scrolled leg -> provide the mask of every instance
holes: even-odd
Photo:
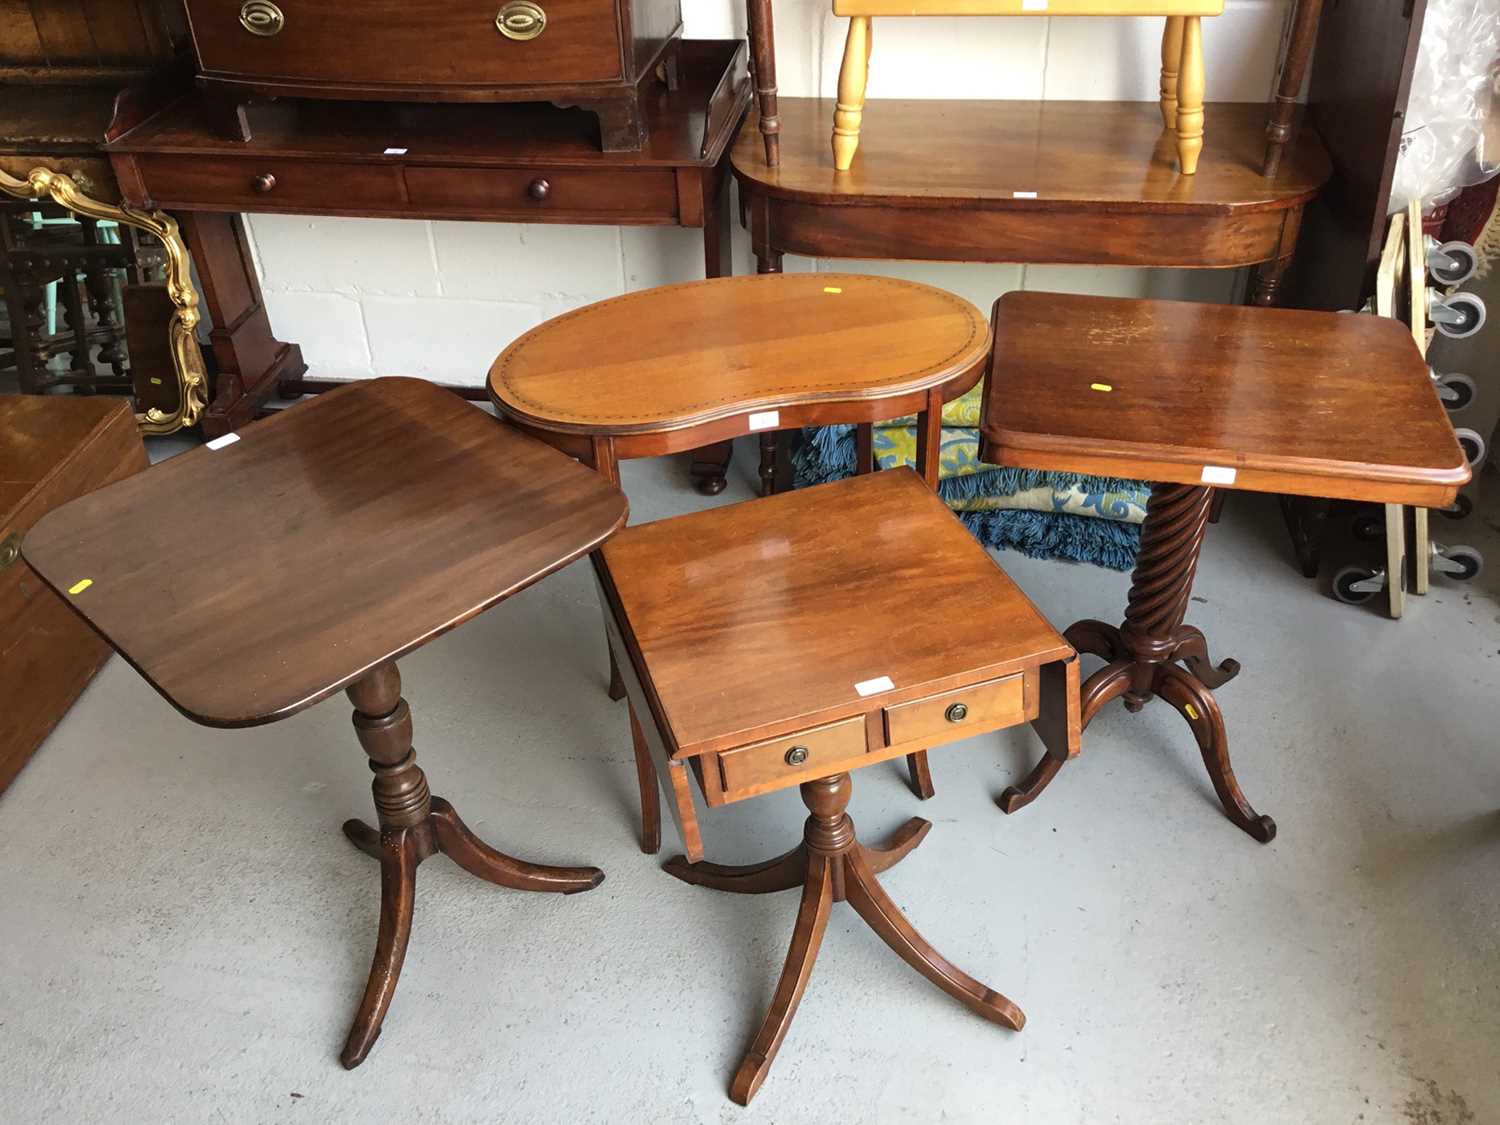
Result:
[[[833,900],[832,866],[837,861],[826,856],[815,855],[810,858],[799,911],[785,963],[769,1008],[731,1083],[730,1098],[738,1104],[746,1107],[763,1083],[789,1028],[805,990],[827,926]]]
[[[605,873],[594,867],[569,868],[535,864],[513,858],[496,851],[472,833],[445,799],[433,797],[431,817],[440,849],[467,872],[490,883],[518,890],[573,894],[593,889],[602,883]]]
[[[851,851],[845,857],[845,889],[848,902],[875,932],[906,962],[939,988],[988,1020],[1017,1031],[1024,1027],[1025,1015],[1009,999],[966,974],[944,958],[911,925],[880,885],[874,873],[859,851]]]
[[[804,883],[808,867],[807,849],[800,845],[783,855],[768,861],[751,865],[722,865],[704,861],[689,863],[684,856],[674,857],[663,866],[665,871],[683,882],[716,890],[744,894],[767,894],[790,889]]]
[[[1076,622],[1065,630],[1065,639],[1079,652],[1101,657],[1107,661],[1119,660],[1126,656],[1128,651],[1117,627],[1098,620],[1087,619]]]
[[[1185,664],[1194,677],[1210,689],[1217,689],[1232,680],[1241,670],[1239,663],[1231,658],[1215,666],[1209,657],[1206,638],[1199,629],[1184,625],[1179,628],[1177,642],[1171,657]]]
[[[1211,692],[1188,673],[1174,664],[1161,665],[1156,692],[1181,713],[1190,725],[1199,744],[1203,760],[1217,795],[1230,820],[1260,843],[1268,843],[1275,837],[1277,829],[1273,818],[1256,813],[1244,796],[1230,762],[1226,732],[1221,711]]]
[[[871,870],[877,874],[893,867],[920,845],[932,828],[932,823],[926,819],[914,817],[906,821],[884,844],[876,846],[861,845],[860,850]]]
[[[414,907],[416,867],[420,861],[415,829],[397,828],[381,835],[381,902],[378,935],[367,985],[341,1056],[342,1066],[352,1069],[364,1061],[378,1036],[399,980],[410,937]]]

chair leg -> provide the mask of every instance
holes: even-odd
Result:
[[[1160,87],[1160,103],[1164,126],[1169,129],[1176,129],[1177,121],[1179,69],[1181,61],[1184,17],[1166,17],[1162,42],[1161,55],[1162,64]]]
[[[865,98],[871,42],[871,17],[851,17],[839,81],[832,141],[835,168],[839,171],[848,171],[858,148]]]
[[[1178,85],[1178,101],[1176,124],[1180,170],[1183,175],[1192,175],[1196,173],[1203,144],[1204,127],[1205,65],[1203,52],[1201,16],[1184,17],[1182,52]]]

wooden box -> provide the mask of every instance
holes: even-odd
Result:
[[[68,501],[147,467],[146,455],[129,400],[107,397],[2,395],[0,399],[0,793],[10,783],[102,665],[110,650],[30,569],[20,556],[20,539],[42,515]]]
[[[251,132],[242,99],[256,95],[427,101],[545,101],[588,109],[599,116],[602,146],[607,151],[640,150],[646,135],[640,99],[657,76],[675,86],[675,46],[682,32],[679,0],[331,0],[185,0],[204,88],[221,92],[234,112],[225,116],[225,127],[248,141]]]

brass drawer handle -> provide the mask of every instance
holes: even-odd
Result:
[[[968,711],[967,705],[961,702],[956,702],[949,707],[945,712],[945,716],[948,722],[957,723],[963,722],[967,717]]]
[[[274,190],[277,184],[277,180],[274,174],[267,172],[256,176],[252,181],[252,185],[255,190],[260,193],[268,193]]]
[[[283,29],[285,22],[284,14],[278,6],[270,0],[247,0],[240,9],[239,20],[243,28],[256,36],[267,37],[275,36]]]
[[[501,34],[514,41],[527,41],[535,39],[542,34],[546,27],[547,19],[546,13],[539,5],[528,0],[513,0],[501,9],[496,19],[496,25]]]
[[[551,185],[547,179],[540,177],[531,181],[526,192],[530,198],[539,202],[545,201],[549,197],[551,190]]]
[[[788,750],[785,756],[785,760],[788,765],[795,766],[799,766],[805,764],[809,756],[809,752],[807,748],[802,746],[796,746]]]

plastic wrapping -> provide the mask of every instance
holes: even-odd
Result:
[[[1448,201],[1466,186],[1482,182],[1500,172],[1500,95],[1495,88],[1500,79],[1500,0],[1428,0],[1390,205],[1392,213],[1406,208],[1410,200],[1420,198],[1426,210]]]

